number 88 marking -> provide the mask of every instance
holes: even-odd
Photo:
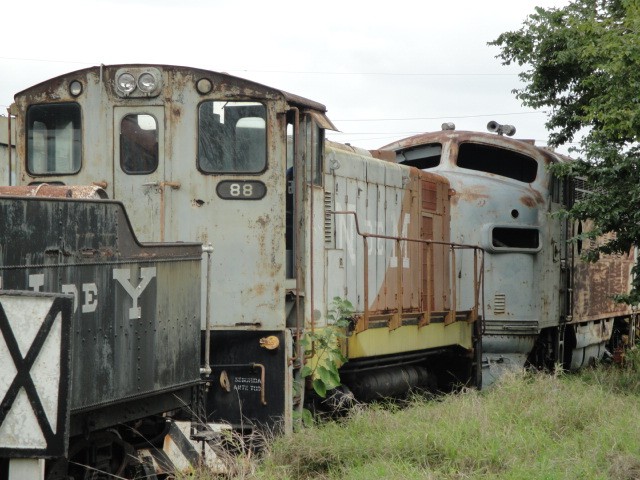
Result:
[[[249,181],[251,180],[241,181],[240,180],[232,181],[226,180],[219,183],[216,189],[218,196],[223,199],[236,200],[258,200],[264,198],[266,194],[266,186],[261,181]]]
[[[231,196],[236,197],[252,197],[253,193],[253,184],[243,184],[233,183],[229,185],[229,192]]]

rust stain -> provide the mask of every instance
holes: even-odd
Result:
[[[532,208],[536,207],[536,202],[534,198],[528,196],[524,196],[520,198],[521,203],[528,207]]]
[[[609,255],[603,255],[597,263],[590,263],[579,261],[575,267],[574,280],[574,308],[573,313],[574,321],[594,320],[600,318],[610,318],[631,313],[627,305],[615,302],[612,296],[629,291],[629,284],[630,272],[634,261],[629,256]]]
[[[449,285],[449,267],[436,261],[431,272],[431,281],[425,283],[422,278],[424,266],[421,261],[424,245],[410,242],[400,246],[399,252],[397,244],[392,246],[399,262],[396,267],[389,267],[386,271],[377,294],[369,299],[369,307],[368,314],[374,317],[393,315],[399,312],[407,314],[422,311],[425,295],[434,295],[433,285]],[[410,238],[426,238],[428,234],[421,232],[423,226],[419,220],[427,209],[423,209],[424,182],[431,182],[437,185],[437,204],[443,204],[434,215],[434,221],[438,227],[432,234],[433,240],[449,242],[449,193],[450,187],[447,179],[431,172],[415,171],[410,176],[410,181],[406,188],[406,194],[403,198],[396,228],[397,233],[403,232],[403,222],[406,214],[410,214],[410,221],[406,228],[406,236]],[[434,300],[430,307],[441,309],[440,301],[446,304],[448,300],[437,294],[439,300]],[[409,268],[402,268],[402,258],[405,254],[409,259]],[[443,254],[442,247],[435,247],[434,252]],[[427,293],[427,284],[432,284],[431,290]],[[367,277],[365,277],[365,289],[367,289]],[[418,201],[413,201],[413,196],[417,196]]]
[[[475,192],[471,190],[466,190],[464,191],[459,193],[458,197],[463,200],[471,202],[474,201],[483,199],[484,200],[485,200],[491,197],[487,194],[478,192]]]
[[[479,205],[483,205],[491,196],[487,193],[485,193],[486,189],[483,185],[482,187],[474,189],[465,189],[461,191],[457,191],[455,195],[451,197],[451,204],[456,205],[461,202],[473,203],[477,203]]]
[[[541,205],[545,203],[545,199],[541,192],[537,190],[531,189],[531,193],[532,193],[537,204]]]
[[[266,228],[269,223],[269,219],[267,215],[266,217],[260,216],[256,221],[260,227],[265,228]]]
[[[38,185],[24,186],[14,186],[0,187],[0,195],[7,196],[43,197],[60,198],[89,199],[103,199],[107,198],[106,192],[98,186],[66,186],[43,184]]]

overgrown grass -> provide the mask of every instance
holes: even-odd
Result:
[[[590,384],[600,385],[604,388],[613,392],[625,395],[634,395],[640,397],[640,349],[636,348],[625,353],[623,369],[616,365],[603,365],[597,368],[586,369],[574,378]]]
[[[620,480],[640,478],[640,373],[640,354],[629,358],[630,368],[603,367],[576,375],[523,374],[504,377],[496,386],[484,392],[470,391],[429,401],[416,398],[405,408],[378,406],[356,410],[348,419],[322,424],[275,440],[254,472],[241,478],[265,479],[348,479],[352,480],[401,479],[608,479]]]

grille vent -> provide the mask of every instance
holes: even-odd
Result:
[[[503,293],[496,293],[494,297],[494,314],[504,314],[506,311],[506,295]]]
[[[325,191],[324,194],[324,207],[325,211],[324,226],[324,234],[325,244],[332,244],[334,239],[334,222],[333,220],[334,214],[330,213],[333,209],[333,197],[331,192]]]
[[[587,182],[585,178],[579,177],[573,178],[574,184],[574,197],[575,201],[579,201],[584,199],[591,193],[592,193]]]

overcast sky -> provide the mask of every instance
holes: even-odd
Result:
[[[323,103],[340,133],[330,133],[330,139],[372,149],[413,134],[440,129],[442,122],[453,121],[458,129],[485,131],[488,120],[516,125],[518,138],[536,139],[537,144],[546,145],[545,113],[522,107],[511,91],[519,86],[517,66],[504,67],[496,57],[499,50],[486,44],[504,31],[518,29],[535,7],[564,7],[569,0],[520,0],[497,2],[470,0],[423,2],[414,0],[376,1],[341,1],[167,0],[8,0],[1,9],[6,29],[0,59],[0,113],[4,114],[15,93],[55,75],[99,64],[152,63],[184,65],[231,73]]]

